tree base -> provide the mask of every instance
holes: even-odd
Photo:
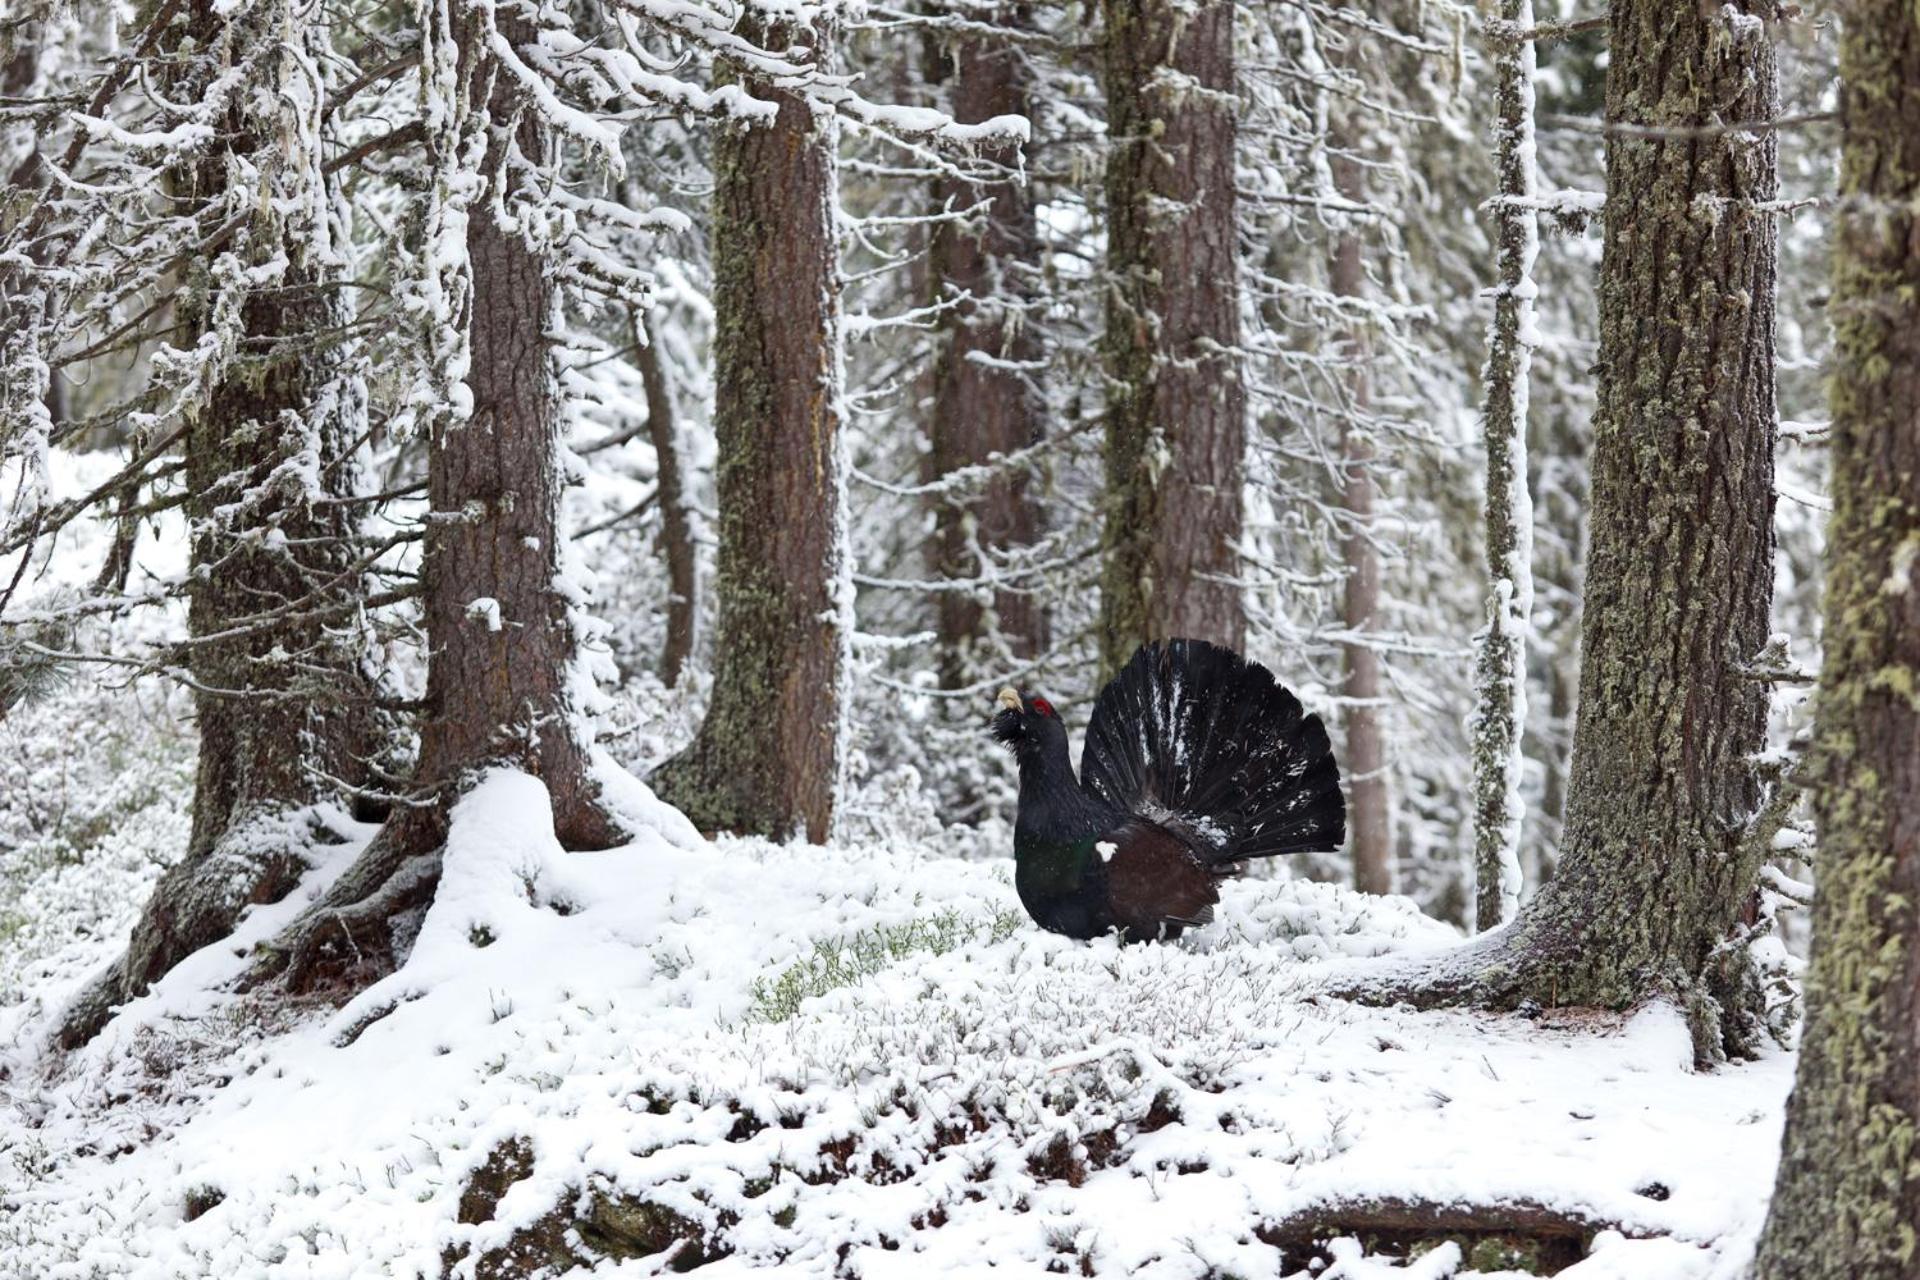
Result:
[[[1593,1009],[1621,1013],[1662,998],[1673,1003],[1684,1015],[1693,1041],[1696,1068],[1705,1070],[1732,1060],[1752,1060],[1768,1038],[1778,1042],[1785,1030],[1766,996],[1766,981],[1750,952],[1751,936],[1738,935],[1716,950],[1701,973],[1688,974],[1671,962],[1630,970],[1617,963],[1617,953],[1592,940],[1517,922],[1444,955],[1381,975],[1330,985],[1328,995],[1370,1006],[1407,1005],[1419,1010],[1464,1009],[1532,1015],[1556,1009]]]

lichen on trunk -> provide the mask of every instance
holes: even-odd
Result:
[[[1762,808],[1763,787],[1752,760],[1764,744],[1768,687],[1746,670],[1766,642],[1773,581],[1774,312],[1776,149],[1770,122],[1778,110],[1773,51],[1765,24],[1735,6],[1705,10],[1626,0],[1610,7],[1609,132],[1598,391],[1580,689],[1561,859],[1556,876],[1507,928],[1407,981],[1360,984],[1353,995],[1509,1006],[1524,1002],[1621,1008],[1662,992],[1679,998],[1693,1018],[1702,1059],[1744,1050],[1760,1029],[1751,998],[1737,927],[1752,898],[1760,850],[1745,835]]]
[[[1104,556],[1099,628],[1104,672],[1116,672],[1141,643],[1185,636],[1243,649],[1245,637],[1238,552],[1243,520],[1246,395],[1239,368],[1239,263],[1234,166],[1238,103],[1235,97],[1234,5],[1215,0],[1189,5],[1168,0],[1106,0],[1103,50],[1111,148],[1107,163],[1108,281],[1104,350],[1108,387]]]
[[[844,750],[840,720],[852,618],[842,422],[834,119],[789,90],[754,82],[753,95],[778,104],[773,124],[724,126],[714,144],[713,238],[718,522],[714,684],[707,714],[692,744],[652,774],[654,789],[703,828],[824,840],[831,826]],[[831,59],[831,29],[824,13],[810,26],[743,20],[743,34],[766,47],[808,46],[822,65]]]
[[[1776,1187],[1756,1266],[1758,1280],[1907,1280],[1920,1266],[1920,1038],[1920,879],[1920,132],[1920,16],[1908,0],[1855,0],[1842,10],[1840,191],[1831,315],[1836,339],[1830,388],[1833,516],[1828,532],[1821,676],[1812,771],[1818,838],[1806,1020]]]

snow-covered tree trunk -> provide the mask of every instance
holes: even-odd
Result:
[[[1108,0],[1104,5],[1104,72],[1111,143],[1106,176],[1109,281],[1104,345],[1108,383],[1107,496],[1100,630],[1104,670],[1116,671],[1144,641],[1189,636],[1241,649],[1246,639],[1238,545],[1242,533],[1246,402],[1239,352],[1240,274],[1236,213],[1235,5],[1224,0]]]
[[[1495,56],[1495,154],[1500,186],[1494,201],[1497,255],[1482,424],[1486,457],[1485,546],[1490,584],[1487,626],[1477,638],[1476,680],[1478,701],[1472,726],[1475,809],[1475,927],[1485,931],[1509,920],[1517,909],[1521,884],[1520,864],[1522,739],[1527,719],[1527,636],[1532,610],[1532,510],[1528,486],[1527,433],[1530,364],[1535,337],[1533,265],[1539,246],[1535,211],[1527,203],[1535,196],[1533,41],[1524,34],[1533,26],[1532,0],[1503,0],[1498,21],[1487,25]]]
[[[847,548],[836,206],[836,119],[796,94],[745,74],[750,93],[779,107],[771,125],[727,126],[715,142],[712,244],[714,272],[717,492],[719,511],[714,688],[706,717],[692,745],[653,773],[654,788],[703,828],[826,839],[832,821],[844,753],[842,689],[851,641],[852,588]],[[830,58],[831,32],[824,14],[811,26],[748,19],[742,30],[767,47],[806,46],[823,66]]]
[[[225,256],[190,264],[177,315],[183,344],[156,357],[159,366],[209,362],[211,384],[188,421],[183,446],[191,534],[188,662],[199,742],[191,835],[183,857],[162,876],[132,933],[126,955],[78,1001],[61,1035],[70,1046],[92,1035],[113,1004],[140,994],[189,954],[227,936],[247,905],[282,898],[309,864],[315,836],[300,820],[301,811],[321,800],[339,800],[364,781],[374,733],[373,692],[347,624],[359,592],[355,451],[366,424],[365,394],[352,355],[337,339],[348,318],[340,283],[346,270],[319,170],[323,158],[290,140],[316,141],[321,100],[287,93],[267,100],[308,117],[277,123],[251,115],[238,97],[228,117],[227,143],[171,177],[170,195],[185,206],[237,206],[253,213]],[[205,78],[222,70],[193,54],[235,39],[234,21],[279,23],[256,14],[232,20],[204,0],[182,14],[164,48],[188,71],[167,81],[170,94],[192,102]],[[282,202],[228,188],[236,155],[266,170]],[[305,180],[319,198],[304,207],[285,196]],[[310,167],[306,177],[274,171],[280,165]]]
[[[1349,637],[1343,644],[1346,758],[1349,800],[1348,826],[1356,887],[1366,893],[1389,894],[1394,886],[1388,766],[1382,711],[1384,691],[1381,655],[1366,637],[1378,627],[1382,601],[1380,552],[1374,542],[1375,448],[1364,422],[1372,392],[1368,375],[1369,341],[1360,321],[1339,339],[1340,359],[1346,369],[1346,406],[1340,438],[1340,461],[1343,475],[1341,502],[1345,512],[1343,622]],[[1366,285],[1361,236],[1348,228],[1336,236],[1328,280],[1335,295],[1351,300],[1365,297]],[[1360,164],[1342,153],[1331,159],[1336,186],[1343,198],[1361,205],[1367,197]]]
[[[936,205],[979,210],[965,222],[937,222],[928,254],[935,301],[962,299],[942,312],[930,427],[932,468],[937,476],[1028,447],[1044,436],[1044,404],[1039,385],[1043,351],[1032,313],[1042,270],[1033,191],[1020,173],[1018,146],[1010,140],[985,149],[985,155],[1003,167],[1007,179],[989,184],[949,175],[935,184]],[[1042,529],[1042,513],[1027,469],[1002,470],[974,500],[962,502],[944,493],[933,495],[935,574],[952,581],[985,578],[994,572],[993,551],[1033,544]],[[1048,630],[1045,603],[1029,592],[1001,589],[990,592],[943,591],[937,605],[942,677],[950,688],[970,683],[993,656],[978,651],[997,632],[1012,657],[1031,657],[1046,648]],[[952,116],[961,123],[975,123],[999,116],[1032,114],[1029,57],[1016,43],[971,30],[952,37]],[[1023,6],[1007,5],[998,16],[1009,24],[1021,23]],[[992,625],[983,602],[992,599]]]
[[[1829,311],[1836,332],[1830,385],[1833,515],[1828,531],[1823,660],[1812,770],[1819,839],[1807,1016],[1774,1197],[1755,1268],[1759,1280],[1907,1280],[1920,1266],[1920,1172],[1912,1154],[1920,1133],[1920,745],[1920,131],[1920,13],[1902,0],[1857,0],[1844,8],[1840,52],[1842,140],[1835,273]]]
[[[535,25],[520,12],[429,2],[425,8],[449,39],[435,54],[454,54],[454,73],[437,86],[458,91],[441,105],[451,114],[443,141],[459,145],[468,104],[485,109],[484,191],[465,212],[465,237],[444,247],[463,256],[471,287],[449,293],[454,310],[432,322],[462,328],[469,359],[450,366],[450,403],[431,419],[423,576],[425,621],[430,650],[414,802],[400,807],[360,858],[278,944],[296,988],[330,977],[357,983],[396,962],[393,920],[431,899],[452,803],[482,768],[499,762],[521,768],[545,783],[558,839],[569,848],[602,848],[618,841],[622,832],[602,808],[588,765],[576,593],[565,577],[558,511],[564,482],[560,451],[560,393],[552,355],[558,296],[548,249],[533,238],[532,191],[520,166],[551,167],[553,145],[548,123],[491,48],[494,38],[519,51],[537,40]]]
[[[1526,904],[1497,943],[1452,955],[1415,983],[1362,984],[1356,995],[1437,1003],[1627,1006],[1661,992],[1684,1001],[1703,1061],[1744,1049],[1758,1032],[1762,994],[1734,930],[1752,900],[1762,844],[1749,833],[1766,797],[1753,758],[1764,744],[1769,686],[1749,669],[1766,642],[1773,583],[1775,194],[1777,93],[1773,49],[1761,18],[1733,5],[1703,11],[1642,0],[1618,0],[1610,7],[1607,167],[1599,367],[1581,681],[1564,840],[1557,876]]]

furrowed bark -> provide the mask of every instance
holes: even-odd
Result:
[[[1384,694],[1380,653],[1366,642],[1344,643],[1346,770],[1349,798],[1348,821],[1356,887],[1366,893],[1385,894],[1393,891],[1393,856],[1385,739],[1380,704]],[[1370,386],[1366,371],[1370,343],[1358,323],[1341,340],[1342,355],[1349,363],[1349,413],[1342,427],[1340,446],[1344,477],[1342,500],[1349,522],[1342,546],[1346,572],[1343,606],[1344,624],[1350,633],[1363,636],[1377,626],[1381,589],[1381,566],[1371,527],[1376,494],[1373,443],[1357,421],[1369,408]],[[1343,297],[1362,298],[1366,287],[1360,235],[1349,229],[1337,238],[1329,275],[1333,292]],[[1333,160],[1335,183],[1343,196],[1357,203],[1365,200],[1364,179],[1357,163],[1343,155]]]
[[[818,842],[829,834],[843,753],[839,720],[851,626],[852,593],[845,541],[845,487],[840,395],[839,278],[835,224],[835,123],[791,93],[756,82],[753,93],[779,105],[772,125],[726,128],[716,140],[713,209],[717,487],[720,512],[714,688],[706,718],[690,747],[654,771],[654,789],[703,828],[784,836],[799,831]],[[747,21],[743,27],[752,39],[811,46],[823,61],[830,56],[831,30]]]
[[[1486,931],[1510,919],[1517,909],[1521,883],[1519,856],[1522,818],[1519,795],[1523,735],[1527,717],[1526,642],[1532,608],[1531,515],[1526,451],[1528,394],[1534,323],[1532,269],[1539,245],[1535,213],[1512,202],[1534,195],[1533,91],[1534,47],[1531,40],[1495,35],[1495,153],[1499,184],[1495,218],[1498,273],[1490,331],[1482,427],[1486,457],[1485,550],[1491,587],[1486,628],[1477,638],[1477,703],[1472,728],[1475,805],[1476,928]],[[1531,0],[1502,0],[1500,31],[1528,30],[1534,24]]]
[[[937,476],[1030,446],[1044,437],[1044,407],[1038,384],[1042,345],[1026,314],[1040,281],[1039,239],[1032,188],[1022,179],[983,184],[947,178],[935,184],[935,205],[959,210],[987,206],[971,225],[937,224],[931,238],[929,270],[936,300],[968,298],[942,313],[931,425],[931,466]],[[971,580],[991,572],[993,551],[1033,544],[1044,523],[1030,472],[1002,470],[970,501],[935,494],[933,556],[936,577]],[[1040,598],[1019,589],[994,590],[990,614],[976,593],[945,591],[937,598],[942,680],[949,689],[971,683],[996,662],[990,643],[997,635],[1009,657],[1029,658],[1046,649],[1048,616]],[[1031,80],[1025,53],[1014,44],[970,32],[953,39],[953,117],[964,124],[1002,115],[1032,115]],[[1018,146],[996,145],[983,153],[1013,175],[1019,166]],[[1008,26],[1029,25],[1026,5],[1007,5],[995,17]]]
[[[222,640],[233,621],[295,602],[350,603],[363,584],[349,571],[359,544],[353,506],[328,500],[352,495],[358,474],[350,455],[365,424],[364,390],[333,337],[347,317],[335,267],[320,260],[321,250],[264,208],[234,246],[257,261],[285,254],[291,264],[281,280],[240,300],[235,352],[187,428],[184,444],[192,537],[188,629],[197,642],[189,651],[199,745],[190,837],[185,854],[158,882],[130,936],[127,952],[82,994],[59,1033],[62,1046],[73,1048],[98,1032],[115,1005],[141,994],[189,954],[228,936],[247,906],[283,898],[308,868],[317,840],[329,839],[304,811],[323,801],[342,802],[364,779],[375,733],[374,688],[354,646],[302,607],[295,618]],[[182,331],[195,337],[209,330],[225,289],[248,289],[201,273],[183,289]],[[177,177],[173,196],[188,203],[227,201],[225,155],[217,153]],[[204,49],[230,20],[203,1],[180,17],[173,43]],[[243,153],[262,150],[261,122],[234,109],[230,145]],[[175,96],[198,91],[179,83]]]
[[[550,798],[556,835],[568,849],[608,848],[624,834],[599,803],[575,700],[579,636],[561,584],[559,389],[548,336],[556,328],[557,287],[545,252],[496,211],[492,184],[505,183],[506,218],[513,219],[520,182],[506,162],[511,149],[534,164],[546,163],[552,144],[547,125],[522,102],[520,87],[489,57],[481,16],[467,11],[454,18],[460,76],[493,122],[482,167],[491,188],[469,211],[465,244],[472,285],[469,316],[471,414],[436,414],[430,436],[423,609],[430,651],[414,803],[400,807],[352,868],[276,942],[268,973],[283,963],[289,987],[302,990],[328,980],[358,986],[398,963],[394,919],[431,901],[452,804],[481,771],[492,765],[514,766],[542,779]],[[492,15],[500,36],[518,48],[537,38],[533,22],[504,8]]]
[[[1239,366],[1239,267],[1235,207],[1234,5],[1218,0],[1189,5],[1167,0],[1105,0],[1104,70],[1112,145],[1107,174],[1109,284],[1104,351],[1108,378],[1106,515],[1100,627],[1104,671],[1111,675],[1143,642],[1187,636],[1242,650],[1246,638],[1237,549],[1242,527],[1246,399]]]
[[[1598,390],[1580,692],[1562,853],[1556,876],[1504,931],[1433,966],[1417,980],[1364,984],[1350,995],[1439,1003],[1627,1006],[1658,992],[1683,998],[1703,1061],[1743,1049],[1759,1031],[1750,963],[1737,944],[1721,949],[1752,897],[1759,849],[1744,836],[1764,797],[1751,757],[1763,746],[1768,687],[1745,672],[1767,639],[1773,568],[1774,317],[1775,225],[1764,205],[1778,193],[1774,131],[1705,129],[1722,121],[1768,122],[1778,111],[1773,52],[1765,26],[1736,5],[1707,10],[1619,0],[1610,9],[1607,120],[1637,128],[1609,132]]]
[[[1759,1280],[1906,1280],[1920,1267],[1920,1173],[1912,1154],[1920,1133],[1920,756],[1920,132],[1920,14],[1904,0],[1855,0],[1844,9],[1840,51],[1842,136],[1834,284],[1829,311],[1835,330],[1830,447],[1834,514],[1828,531],[1824,647],[1812,770],[1819,839],[1806,1019],[1774,1196],[1755,1267]]]

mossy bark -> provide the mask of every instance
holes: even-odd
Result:
[[[1539,243],[1535,212],[1516,203],[1534,197],[1534,42],[1509,34],[1533,25],[1532,0],[1501,0],[1498,26],[1491,26],[1495,72],[1495,158],[1499,184],[1494,214],[1497,270],[1484,388],[1482,435],[1486,457],[1484,528],[1489,590],[1487,626],[1476,638],[1476,705],[1470,727],[1475,806],[1475,928],[1485,932],[1513,916],[1520,895],[1519,854],[1522,826],[1519,779],[1523,764],[1522,742],[1527,716],[1527,644],[1533,600],[1531,499],[1528,487],[1527,422],[1535,323],[1533,269]]]
[[[1774,1197],[1755,1268],[1759,1280],[1905,1280],[1920,1271],[1920,927],[1915,914],[1920,901],[1920,131],[1920,14],[1909,0],[1855,0],[1845,7],[1840,51],[1842,138],[1835,274],[1829,313],[1834,325],[1831,452],[1834,511],[1828,534],[1823,660],[1812,771],[1819,838],[1806,1023]]]
[[[127,952],[83,993],[61,1031],[68,1048],[93,1036],[116,1004],[141,994],[189,954],[226,937],[248,905],[281,899],[305,872],[315,839],[299,822],[299,811],[324,800],[344,801],[364,779],[375,733],[374,688],[353,642],[341,635],[341,617],[363,585],[351,567],[360,547],[352,498],[359,478],[353,452],[365,425],[365,389],[337,335],[349,319],[335,265],[326,260],[327,227],[294,227],[268,202],[258,202],[252,223],[235,235],[231,250],[253,264],[284,256],[290,263],[280,279],[266,289],[214,276],[206,263],[192,264],[180,296],[176,345],[190,349],[221,326],[234,325],[233,349],[189,421],[184,444],[191,539],[188,657],[199,743],[191,832],[184,856],[160,878],[131,934]],[[217,151],[173,177],[172,197],[189,205],[228,205],[228,151]],[[191,53],[234,37],[229,19],[202,0],[179,17],[168,42]],[[263,121],[237,106],[228,114],[228,147],[271,169],[278,141],[262,137]],[[210,62],[186,56],[168,92],[192,101]]]
[[[931,469],[938,476],[1031,446],[1044,435],[1044,405],[1039,382],[1044,352],[1033,318],[1042,271],[1033,188],[1019,176],[1018,146],[995,143],[984,155],[1004,166],[1005,180],[987,184],[947,177],[934,185],[936,208],[983,209],[966,224],[937,223],[928,249],[934,301],[955,303],[942,312],[930,427]],[[978,495],[963,501],[942,493],[931,499],[935,525],[931,549],[935,574],[947,580],[974,580],[992,574],[992,552],[1030,545],[1039,539],[1044,521],[1033,474],[1020,468],[995,475]],[[1048,616],[1042,600],[1027,590],[944,590],[937,599],[941,676],[948,688],[969,684],[1008,658],[1032,658],[1048,645]],[[993,116],[1033,114],[1028,59],[1017,45],[970,31],[955,37],[951,49],[953,115],[962,123],[977,123]],[[1006,5],[990,17],[1010,27],[1030,27],[1027,5]]]
[[[797,94],[755,82],[751,92],[779,106],[772,125],[729,126],[715,139],[713,214],[718,533],[714,685],[707,715],[692,745],[653,773],[654,790],[704,828],[824,840],[831,825],[842,755],[840,715],[853,600],[846,556],[838,263],[834,216],[836,129],[831,115],[814,113]],[[832,35],[823,16],[814,27],[745,19],[742,31],[774,48],[800,44],[828,60]]]
[[[1772,129],[1721,128],[1724,122],[1767,124],[1778,110],[1772,45],[1760,17],[1734,5],[1704,10],[1643,0],[1621,0],[1610,7],[1607,172],[1598,388],[1580,690],[1561,860],[1556,875],[1505,930],[1443,963],[1413,990],[1380,988],[1373,994],[1421,1001],[1625,1007],[1658,992],[1682,996],[1693,1018],[1703,1059],[1742,1048],[1756,1031],[1746,965],[1714,957],[1752,900],[1759,850],[1745,835],[1763,800],[1752,756],[1764,745],[1768,687],[1745,670],[1766,643],[1773,579],[1774,313],[1776,152]]]
[[[1104,351],[1108,388],[1104,557],[1099,628],[1104,669],[1112,674],[1145,642],[1188,636],[1241,650],[1245,637],[1237,545],[1242,531],[1246,401],[1239,363],[1239,267],[1235,190],[1236,123],[1234,5],[1223,0],[1105,0],[1103,49],[1111,144],[1106,177],[1109,282]]]

